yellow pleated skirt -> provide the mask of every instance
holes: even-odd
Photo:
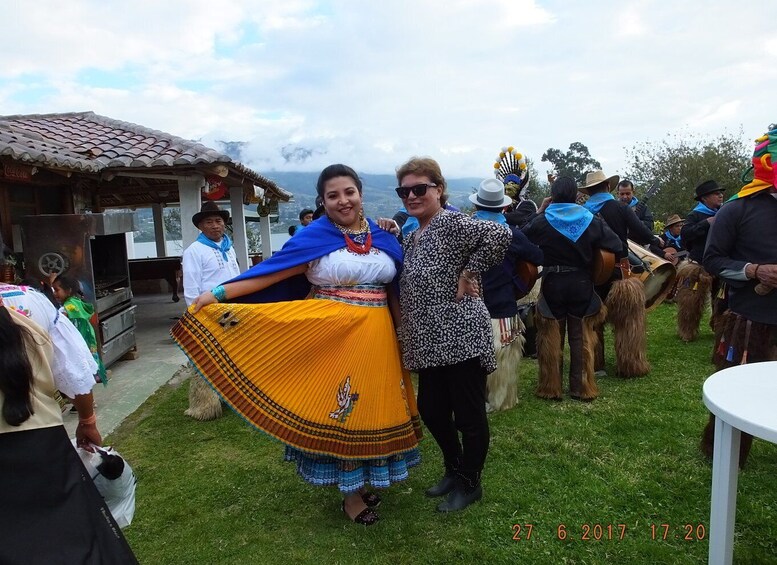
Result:
[[[382,302],[368,297],[363,302],[350,296],[264,304],[212,304],[193,314],[187,311],[170,333],[201,374],[233,409],[253,425],[291,447],[309,453],[330,456],[340,459],[383,459],[415,449],[421,436],[420,423],[413,389],[408,372],[402,369],[398,347],[384,293]]]

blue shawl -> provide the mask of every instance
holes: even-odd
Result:
[[[664,233],[664,237],[667,242],[671,242],[676,249],[681,249],[681,236],[676,237],[672,235],[668,229]]]
[[[313,222],[286,242],[281,250],[262,262],[227,282],[229,283],[253,278],[274,273],[310,262],[346,246],[344,235],[324,216]],[[262,303],[305,299],[311,287],[304,273],[279,282],[261,291],[229,300],[230,302],[251,303]],[[402,249],[396,237],[388,232],[381,229],[373,221],[368,219],[372,236],[372,245],[389,255],[396,263],[398,276],[401,269],[403,258]]]
[[[592,222],[594,217],[592,213],[582,206],[572,203],[552,203],[547,208],[545,212],[545,216],[550,225],[558,232],[575,243]]]
[[[598,213],[606,202],[614,199],[613,195],[607,192],[600,192],[592,195],[582,206],[589,211],[594,215]]]
[[[221,239],[221,243],[219,244],[208,238],[200,231],[196,241],[204,245],[220,251],[223,257],[224,261],[228,262],[228,257],[227,253],[232,247],[232,242],[228,235],[224,234]]]
[[[483,210],[477,210],[473,216],[476,219],[495,222],[503,225],[507,225],[506,218],[502,212],[498,212]]]
[[[710,216],[715,216],[717,210],[714,210],[699,202],[692,211],[697,211],[703,214]]]

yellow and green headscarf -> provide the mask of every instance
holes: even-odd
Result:
[[[742,181],[746,181],[751,171],[753,175],[752,181],[747,184],[735,195],[730,200],[747,197],[774,186],[777,184],[777,173],[772,164],[772,156],[777,150],[777,127],[772,124],[770,131],[755,140],[756,145],[752,160],[752,165],[744,172]]]

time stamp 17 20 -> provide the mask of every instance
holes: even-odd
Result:
[[[593,522],[580,524],[558,523],[551,526],[539,526],[530,523],[512,524],[512,539],[517,542],[530,542],[534,539],[555,539],[561,541],[599,542],[618,541],[633,537],[656,541],[671,541],[676,540],[692,542],[699,541],[706,539],[707,531],[704,523],[684,523],[680,524],[660,523],[650,523],[635,527],[620,523],[602,523]]]

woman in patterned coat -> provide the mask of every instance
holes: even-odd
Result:
[[[460,213],[446,210],[446,185],[438,164],[430,158],[414,158],[397,169],[397,192],[409,214],[418,220],[419,227],[405,236],[403,244],[405,255],[403,270],[400,279],[401,340],[404,365],[419,375],[418,405],[420,416],[442,450],[445,467],[445,476],[425,493],[431,497],[449,495],[437,508],[441,512],[460,510],[482,498],[480,479],[488,450],[489,432],[485,406],[487,375],[496,369],[490,316],[484,302],[479,298],[480,274],[502,260],[512,237],[509,227],[492,222],[479,221]]]

